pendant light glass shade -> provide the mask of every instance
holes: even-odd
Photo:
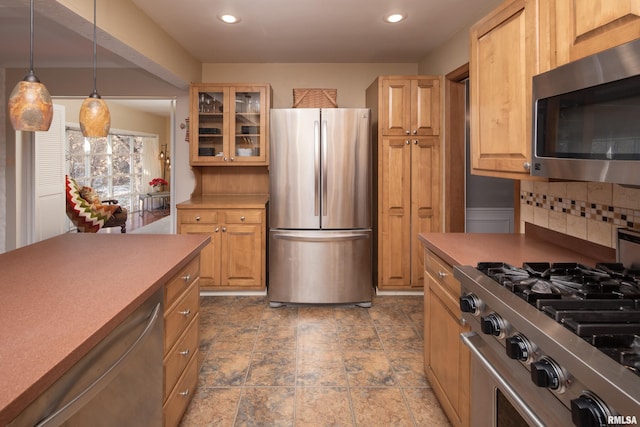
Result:
[[[97,78],[97,60],[96,37],[96,0],[94,0],[94,23],[93,46],[93,91],[84,101],[80,109],[79,116],[79,122],[83,136],[88,137],[107,137],[110,127],[110,112],[106,103],[99,95],[96,88]]]
[[[10,95],[8,103],[8,108],[11,122],[16,131],[47,131],[50,127],[53,115],[53,107],[51,97],[45,85],[41,83],[34,73],[33,68],[33,38],[34,28],[33,24],[34,6],[34,1],[31,0],[30,9],[30,66],[29,71],[22,81],[17,83]]]

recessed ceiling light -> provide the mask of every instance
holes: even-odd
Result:
[[[397,23],[406,19],[406,16],[402,14],[398,13],[393,13],[395,14],[391,14],[385,17],[384,20],[389,23]]]
[[[226,23],[232,24],[236,23],[240,21],[240,19],[233,15],[229,14],[219,15],[219,19]]]

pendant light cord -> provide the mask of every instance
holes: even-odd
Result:
[[[33,60],[34,54],[33,54],[34,32],[34,0],[31,0],[30,5],[30,65],[29,74],[33,74]]]
[[[97,35],[96,28],[96,0],[94,0],[94,17],[93,22],[94,20],[93,37],[93,69],[94,67],[93,74],[93,95],[97,95],[97,62],[96,33]]]

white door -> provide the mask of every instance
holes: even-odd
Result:
[[[54,110],[52,123],[48,132],[35,132],[35,156],[34,187],[35,202],[33,243],[64,233],[66,229],[67,219],[65,211],[65,186],[64,182],[65,170],[65,160],[64,156],[65,142],[65,106],[53,104]]]

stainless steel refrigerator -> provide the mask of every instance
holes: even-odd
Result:
[[[327,109],[275,109],[271,109],[269,233],[269,268],[268,293],[272,307],[287,303],[352,303],[370,307],[372,296],[372,231],[370,110],[337,108]]]

